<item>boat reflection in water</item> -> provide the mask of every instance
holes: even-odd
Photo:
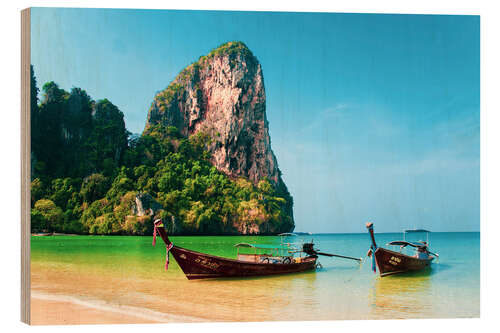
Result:
[[[270,321],[299,319],[304,320],[317,318],[317,313],[322,312],[321,304],[317,304],[317,300],[320,293],[317,289],[316,284],[317,274],[312,271],[274,276],[237,277],[195,280],[195,282],[184,279],[180,282],[183,288],[197,289],[196,301],[205,307],[205,311],[215,315],[223,320],[238,321]],[[303,309],[307,309],[307,315],[303,315]],[[301,293],[296,292],[301,289]],[[300,312],[300,317],[296,316]]]
[[[388,276],[383,278],[379,276],[375,279],[371,295],[372,313],[375,318],[391,318],[396,319],[411,318],[434,317],[432,306],[432,295],[431,280],[432,270],[428,268],[422,271]]]

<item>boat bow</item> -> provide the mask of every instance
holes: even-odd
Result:
[[[159,219],[154,221],[154,227],[153,240],[152,245],[155,246],[156,244],[156,237],[157,233],[158,233],[166,245],[166,253],[165,266],[165,270],[168,270],[169,260],[169,254],[173,247],[174,247],[173,243],[169,240],[168,236],[163,226],[162,220],[160,219]]]

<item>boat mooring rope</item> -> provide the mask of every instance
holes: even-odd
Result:
[[[366,254],[359,263],[359,270],[361,270],[363,265],[365,261],[368,256]],[[343,282],[350,282],[353,278],[355,276],[360,273],[358,272],[354,272],[348,279]]]

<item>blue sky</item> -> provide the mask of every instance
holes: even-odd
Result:
[[[364,232],[364,222],[373,220],[377,231],[396,232],[408,227],[428,228],[435,231],[479,231],[479,138],[480,128],[479,107],[479,16],[344,14],[310,13],[226,12],[74,9],[35,8],[32,12],[32,60],[39,85],[52,80],[68,91],[73,86],[84,88],[94,99],[108,98],[124,112],[127,128],[134,133],[142,132],[150,104],[156,92],[164,89],[180,70],[222,43],[233,40],[242,40],[259,59],[263,69],[267,99],[267,109],[272,145],[285,181],[295,201],[296,230],[316,232]]]

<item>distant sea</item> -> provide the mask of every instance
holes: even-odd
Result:
[[[329,234],[303,235],[295,237],[296,242],[313,240],[320,251],[365,258],[363,265],[350,260],[322,257],[318,260],[323,267],[315,271],[289,275],[253,278],[188,281],[172,257],[168,271],[164,271],[165,245],[159,238],[156,247],[151,246],[152,237],[116,236],[52,236],[31,238],[32,276],[32,288],[34,292],[63,297],[68,297],[120,307],[160,318],[164,315],[170,321],[245,321],[363,319],[428,318],[478,317],[480,312],[480,233],[431,233],[431,249],[441,256],[428,272],[399,276],[380,277],[371,271],[371,262],[365,256],[370,244],[368,234]],[[236,251],[233,245],[238,242],[279,244],[280,238],[275,236],[180,236],[170,238],[178,246],[215,255],[235,258]],[[402,234],[376,234],[378,246],[401,238]]]

